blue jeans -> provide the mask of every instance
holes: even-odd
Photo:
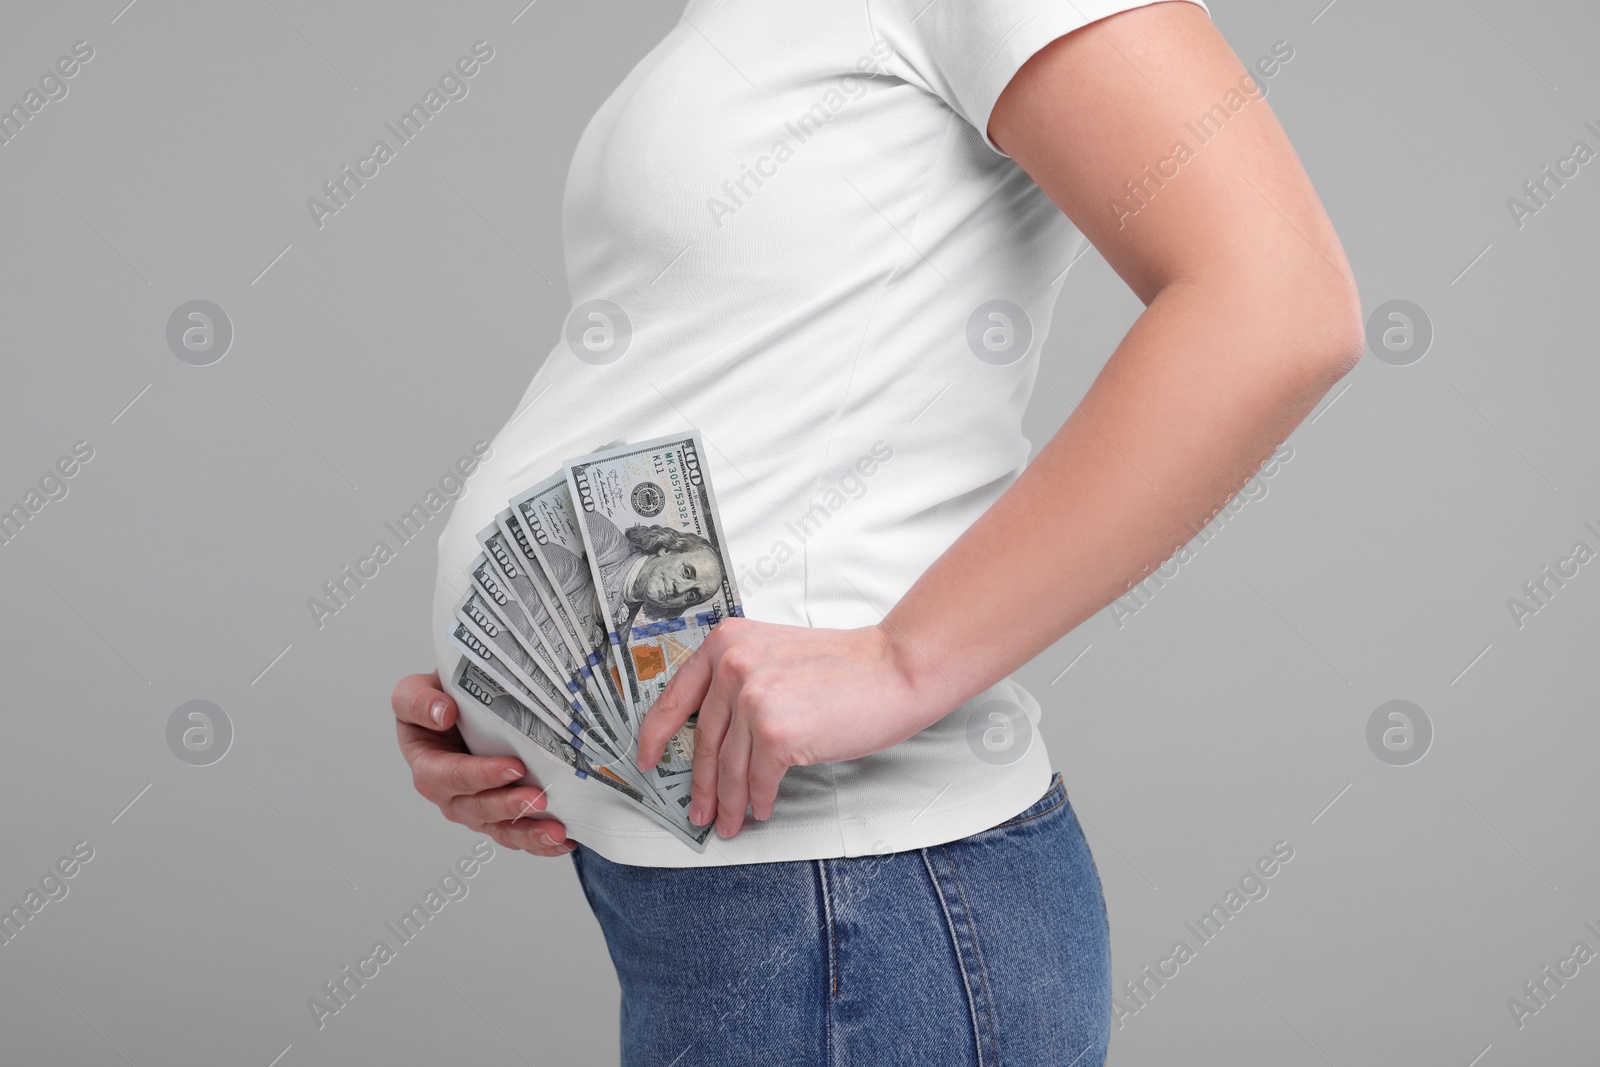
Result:
[[[992,828],[940,846],[873,856],[711,867],[659,868],[615,864],[580,844],[571,855],[584,891],[602,929],[621,985],[621,1045],[623,1067],[1102,1067],[1111,1017],[1109,934],[1099,875],[1059,774],[1039,802]]]

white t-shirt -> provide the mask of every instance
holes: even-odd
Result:
[[[1022,63],[1061,34],[1151,0],[814,0],[785,4],[690,0],[678,25],[634,68],[588,124],[570,167],[564,202],[564,241],[573,313],[440,537],[433,631],[442,676],[459,658],[445,634],[481,529],[513,495],[555,472],[563,461],[617,440],[640,441],[696,426],[701,432],[746,615],[751,619],[828,628],[876,624],[935,559],[1011,484],[1031,455],[1020,428],[1063,273],[1085,239],[1022,170],[983,135],[996,98]],[[1037,729],[1039,703],[1009,678],[902,744],[858,760],[790,769],[771,818],[696,853],[609,790],[539,756],[527,761],[572,837],[618,863],[688,866],[849,856],[929,846],[978,832],[1024,809],[1046,791],[1052,768]]]

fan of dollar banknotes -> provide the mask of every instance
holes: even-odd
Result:
[[[644,772],[635,767],[638,730],[645,714],[681,664],[721,619],[742,614],[700,437],[692,430],[636,444],[620,444],[572,461],[520,494],[477,537],[482,550],[469,568],[469,585],[451,620],[448,639],[463,654],[451,676],[454,686],[581,777],[616,791],[700,852],[711,830],[688,821],[694,718],[673,738],[660,762]],[[461,715],[477,726],[482,712],[463,702]]]

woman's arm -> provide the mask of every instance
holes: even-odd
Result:
[[[1359,299],[1340,243],[1293,149],[1265,100],[1239,91],[1254,84],[1203,11],[1180,1],[1128,11],[1061,38],[1025,64],[999,99],[989,126],[993,137],[1081,229],[1147,306],[1077,408],[1012,487],[928,570],[883,623],[919,690],[968,698],[1019,666],[1112,601],[1193,538],[1359,357],[1364,344]],[[1220,103],[1229,119],[1202,145],[1192,131],[1201,116]],[[1169,162],[1164,186],[1146,178],[1180,141],[1193,151],[1188,163]],[[1150,190],[1136,215],[1124,181]],[[1243,104],[1235,114],[1223,103],[1231,90]],[[965,621],[958,631],[944,622],[958,611]]]
[[[1003,93],[990,120],[990,133],[1086,235],[1147,306],[1074,412],[1012,486],[920,578],[878,626],[839,631],[726,619],[676,675],[641,727],[639,759],[647,767],[690,713],[699,708],[692,811],[730,837],[742,824],[747,801],[765,819],[787,767],[864,756],[908,738],[1015,670],[1114,599],[1193,538],[1359,357],[1364,342],[1358,298],[1343,251],[1304,170],[1261,92],[1202,10],[1174,1],[1128,11],[1070,33],[1030,58]],[[1193,132],[1209,112],[1215,117],[1203,144]],[[1143,187],[1143,203],[1129,196],[1125,182]]]

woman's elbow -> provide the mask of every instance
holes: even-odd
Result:
[[[1357,365],[1366,345],[1363,316],[1355,283],[1333,276],[1330,270],[1327,277],[1277,277],[1258,288],[1254,300],[1267,302],[1278,310],[1270,319],[1271,346],[1280,357],[1287,356],[1310,377],[1330,384],[1350,372]]]
[[[1318,314],[1323,353],[1331,379],[1336,381],[1355,368],[1366,348],[1365,326],[1358,292],[1353,282],[1343,283],[1320,306]]]

